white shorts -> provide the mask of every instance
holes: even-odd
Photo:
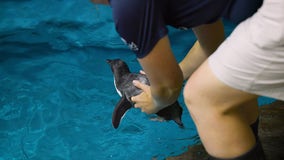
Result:
[[[233,32],[209,58],[209,64],[211,69],[217,78],[229,86],[236,89],[255,94],[274,98],[284,100],[284,0],[265,0],[261,8],[250,18],[239,24]]]

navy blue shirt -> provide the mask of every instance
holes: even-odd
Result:
[[[135,52],[138,58],[141,58],[147,55],[153,48],[158,41],[168,33],[167,25],[170,25],[174,27],[184,29],[214,22],[222,17],[226,17],[235,21],[240,21],[252,15],[262,3],[262,0],[109,0],[112,8],[114,21],[116,29],[124,42],[128,45],[131,50]],[[254,3],[257,1],[260,3]],[[236,10],[240,10],[237,13]]]

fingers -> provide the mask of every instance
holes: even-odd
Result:
[[[142,70],[140,70],[140,74],[142,74],[146,75],[146,73]]]
[[[134,79],[133,84],[134,86],[142,90],[144,91],[142,92],[148,92],[149,90],[149,86],[140,82],[141,81],[135,80]]]
[[[151,114],[156,113],[156,109],[157,109],[154,105],[151,95],[151,93],[150,86],[149,86],[145,84],[140,82],[141,81],[134,80],[133,83],[134,86],[142,90],[144,92],[142,92],[138,95],[131,97],[131,101],[134,103],[134,107],[136,108],[140,108],[142,112],[149,114]]]
[[[149,114],[147,110],[147,107],[144,106],[148,106],[146,99],[147,99],[145,94],[143,91],[142,93],[136,96],[131,97],[131,101],[134,103],[134,108],[138,108],[141,109],[142,112]]]
[[[137,99],[140,99],[136,97],[138,96],[133,96],[132,98],[131,96],[131,100],[134,104],[134,107],[137,108],[139,107],[139,103],[138,105],[137,102],[138,104]]]
[[[134,107],[136,108],[140,108],[141,106],[145,105],[145,99],[144,101],[145,97],[145,96],[143,92],[141,94],[131,97],[131,101],[134,103]]]
[[[134,80],[133,83],[134,86],[142,90],[143,92],[138,95],[131,97],[131,101],[134,103],[134,107],[137,108],[140,106],[141,106],[141,99],[143,99],[144,90],[143,89],[145,88],[144,84],[137,80]]]
[[[145,101],[143,100],[145,97],[146,96],[145,93],[142,93],[139,95],[131,97],[131,101],[134,102],[134,108],[138,108],[142,110],[140,111],[143,112],[147,114],[152,114],[158,112],[157,108],[154,106],[153,105],[151,102],[152,101]]]

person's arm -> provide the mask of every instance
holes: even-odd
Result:
[[[188,79],[191,75],[207,58],[209,56],[214,52],[223,41],[225,38],[224,29],[223,24],[221,20],[219,20],[213,23],[203,25],[193,28],[193,30],[197,38],[197,40],[193,46],[183,60],[179,64],[181,69],[182,69],[184,80]]]
[[[132,101],[135,103],[135,107],[141,108],[142,111],[148,113],[148,114],[157,112],[163,108],[173,103],[178,97],[180,93],[182,85],[183,79],[187,79],[202,63],[208,56],[214,52],[224,39],[224,29],[221,20],[214,23],[210,24],[203,25],[195,28],[193,30],[198,40],[190,51],[179,65],[178,64],[171,50],[171,49],[168,37],[166,36],[160,40],[155,46],[153,50],[145,57],[138,60],[150,81],[151,87],[136,81],[134,85],[143,90],[143,92],[137,96],[132,97]]]
[[[135,107],[139,107],[144,112],[148,113],[148,114],[157,112],[163,108],[175,102],[179,95],[182,87],[183,79],[182,72],[172,52],[168,36],[161,38],[152,50],[148,55],[142,58],[138,59],[138,60],[146,74],[150,82],[151,86],[144,85],[141,83],[135,83],[136,86],[144,91],[139,96],[132,97],[132,101],[135,103]]]

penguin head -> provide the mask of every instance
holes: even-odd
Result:
[[[114,59],[110,60],[112,59],[107,59],[106,61],[110,66],[113,73],[118,72],[116,71],[123,72],[130,72],[128,65],[123,61],[120,59]]]

